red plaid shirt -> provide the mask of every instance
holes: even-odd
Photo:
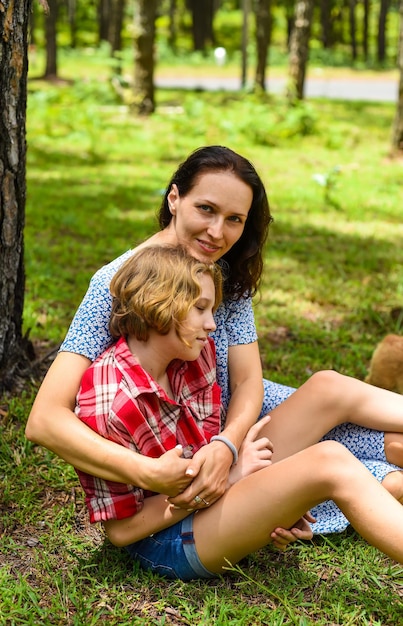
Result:
[[[84,422],[104,437],[149,457],[157,458],[178,444],[183,445],[185,457],[190,457],[201,447],[210,441],[211,436],[220,432],[223,415],[221,400],[221,390],[216,381],[216,363],[214,342],[211,338],[196,361],[185,362],[177,360],[171,363],[167,371],[170,384],[175,400],[170,399],[166,393],[140,365],[129,349],[125,340],[121,338],[118,342],[105,351],[85,372],[77,398],[76,414]],[[125,518],[140,512],[145,497],[154,495],[135,486],[104,480],[77,470],[80,481],[84,489],[91,522]]]

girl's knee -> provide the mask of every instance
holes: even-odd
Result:
[[[343,467],[348,466],[350,462],[354,462],[354,457],[344,445],[336,441],[330,440],[326,440],[314,445],[311,449],[313,450],[316,457],[316,460],[321,467],[326,467],[332,470],[339,466]]]

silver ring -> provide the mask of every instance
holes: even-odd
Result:
[[[203,498],[201,498],[202,502],[206,505],[204,506],[209,506],[209,502],[207,501]]]
[[[202,498],[199,498],[201,497],[197,495],[194,497],[194,501],[196,504],[200,504],[202,502]]]

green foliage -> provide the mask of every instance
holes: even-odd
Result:
[[[393,105],[315,100],[290,110],[284,99],[241,93],[194,93],[159,89],[156,114],[148,119],[134,118],[111,94],[107,69],[97,83],[83,80],[50,88],[36,81],[30,83],[28,129],[25,326],[37,348],[45,351],[60,342],[95,269],[156,231],[155,215],[164,188],[175,167],[192,149],[207,143],[227,144],[252,159],[267,185],[274,223],[266,251],[264,279],[255,309],[265,374],[273,380],[297,386],[317,369],[332,368],[363,378],[375,343],[388,332],[403,332],[403,318],[390,313],[403,305],[403,277],[401,164],[388,159],[389,132],[394,112]],[[403,569],[366,544],[352,531],[290,547],[284,554],[268,547],[251,556],[218,581],[168,582],[138,569],[106,541],[100,531],[90,527],[75,472],[51,453],[26,441],[23,428],[37,387],[33,382],[23,393],[0,401],[0,511],[0,622],[11,625],[170,624],[230,625],[341,624],[394,626],[402,622]],[[317,172],[328,178],[340,167],[329,199],[313,177]],[[91,54],[74,75],[97,65],[96,55]]]

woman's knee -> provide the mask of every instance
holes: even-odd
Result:
[[[388,462],[403,468],[403,433],[385,433],[384,440],[384,445],[385,455]]]
[[[313,373],[312,375],[305,384],[310,387],[310,394],[317,399],[321,398],[326,403],[330,403],[333,405],[334,401],[340,402],[340,398],[343,397],[342,394],[345,378],[344,376],[332,370],[323,370]]]
[[[383,487],[396,499],[403,504],[403,473],[399,471],[395,471],[388,473],[382,482]]]

